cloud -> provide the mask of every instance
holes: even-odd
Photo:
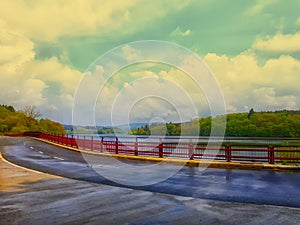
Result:
[[[126,124],[130,118],[132,122],[149,121],[151,118],[160,117],[164,120],[168,121],[186,121],[198,116],[200,114],[204,116],[204,110],[208,108],[206,99],[201,90],[190,77],[179,69],[165,66],[161,67],[161,64],[147,62],[144,64],[134,64],[116,73],[105,85],[98,96],[96,107],[96,121],[97,125],[109,125],[112,117],[114,124]],[[78,112],[85,116],[79,120],[82,122],[87,114]],[[86,88],[89,97],[92,91]],[[196,114],[194,108],[199,109]],[[77,110],[83,111],[82,107]],[[179,118],[178,112],[182,113]],[[87,83],[86,87],[91,87]],[[84,95],[84,90],[81,95]]]
[[[130,115],[134,122],[147,121],[152,118],[161,116],[163,120],[176,120],[176,111],[165,102],[159,101],[154,101],[152,97],[161,95],[165,96],[169,99],[176,98],[176,103],[177,109],[183,110],[185,115],[183,120],[188,120],[192,118],[191,108],[187,98],[183,98],[183,93],[188,96],[196,107],[200,116],[210,116],[209,104],[206,91],[215,93],[215,91],[210,85],[208,77],[203,77],[202,83],[198,84],[189,75],[179,69],[170,67],[164,68],[149,62],[144,64],[132,65],[124,71],[120,71],[116,73],[110,83],[103,90],[101,103],[98,107],[98,121],[106,122],[110,120],[112,110],[118,124],[125,123],[129,117],[126,113],[131,112],[128,108],[131,102],[139,96],[148,95],[150,99],[139,102],[135,104]],[[204,60],[212,70],[221,90],[224,94],[226,106],[228,112],[238,112],[248,110],[253,107],[256,110],[297,109],[300,105],[300,92],[298,83],[300,67],[300,61],[291,56],[284,55],[275,59],[269,59],[263,64],[260,63],[258,57],[255,52],[249,50],[236,56],[220,55],[213,53],[209,53],[204,56]],[[192,69],[188,72],[194,72],[195,66],[194,58],[186,56],[181,60],[181,66]],[[112,109],[113,102],[116,108]]]
[[[4,103],[11,104],[15,106],[20,108],[25,106],[27,105],[31,105],[40,106],[46,103],[46,98],[42,95],[42,91],[48,86],[42,80],[36,79],[24,79],[14,84],[14,87],[9,86],[1,85],[2,94],[0,96],[0,101]],[[9,80],[3,79],[3,82],[7,82]]]
[[[60,0],[54,1],[50,0],[36,1],[19,0],[17,1],[1,1],[0,13],[1,17],[6,20],[8,24],[23,32],[29,39],[45,42],[52,42],[57,40],[62,37],[102,35],[105,36],[112,33],[125,34],[134,32],[138,27],[143,26],[149,21],[155,18],[161,18],[165,17],[167,13],[176,11],[187,5],[189,1],[174,1],[170,5],[168,1],[155,1],[119,0],[84,0],[76,0],[68,1]],[[168,7],[164,7],[167,3]]]
[[[278,34],[266,40],[259,39],[255,41],[252,47],[256,50],[269,52],[280,53],[288,53],[299,52],[300,50],[300,33],[295,33],[297,34],[288,34],[286,35],[282,34]]]
[[[137,60],[141,58],[140,52],[136,49],[131,47],[132,46],[126,45],[125,46],[121,48],[123,49],[122,50],[123,56],[127,61],[128,62],[135,60]]]
[[[110,29],[119,29],[125,20],[126,21],[130,16],[127,9],[135,5],[137,1],[131,0],[123,1],[117,1],[101,0],[103,1],[94,0],[80,1],[82,0],[66,1],[61,0],[55,1],[48,0],[40,1],[29,1],[22,0],[18,1],[5,1],[1,3],[0,16],[6,19],[6,21],[17,29],[23,31],[26,36],[41,41],[53,41],[62,36],[85,35],[91,35],[97,33],[106,33]]]
[[[183,32],[179,26],[177,26],[176,29],[171,32],[170,36],[173,37],[179,36],[183,37],[188,36],[191,34],[191,30],[189,29],[188,29],[184,31]]]
[[[290,56],[283,56],[277,59],[268,59],[264,65],[260,65],[255,54],[243,53],[237,56],[232,57],[210,53],[205,56],[204,59],[208,64],[214,73],[219,82],[225,97],[225,101],[227,105],[227,110],[232,112],[243,111],[247,108],[255,108],[261,110],[269,110],[281,108],[296,109],[300,106],[300,92],[298,83],[300,67],[300,61]]]
[[[0,104],[14,105],[17,109],[21,109],[27,105],[34,105],[38,107],[38,110],[42,112],[44,116],[56,119],[62,121],[66,118],[70,121],[72,101],[72,97],[78,82],[81,76],[81,72],[62,64],[56,58],[52,58],[45,60],[39,60],[35,59],[34,47],[34,43],[21,32],[7,26],[4,22],[0,22],[0,36],[1,40],[0,45],[0,74],[1,78],[0,87]]]
[[[257,0],[254,6],[250,8],[250,9],[246,11],[246,15],[252,16],[260,13],[268,6],[273,4],[278,3],[278,0],[268,0],[260,1],[262,0]]]
[[[296,97],[292,95],[290,95],[278,96],[275,91],[275,88],[268,87],[264,87],[262,88],[254,89],[251,94],[253,94],[251,96],[253,99],[255,104],[252,106],[257,110],[263,110],[267,109],[271,110],[286,109],[296,109],[297,107]]]
[[[54,1],[50,0],[38,1],[20,0],[16,1],[2,1],[0,11],[0,104],[13,104],[19,109],[29,104],[37,105],[40,111],[47,117],[66,122],[70,122],[72,104],[76,88],[82,73],[70,66],[71,62],[82,62],[91,55],[103,54],[103,50],[131,40],[139,40],[147,37],[174,41],[187,47],[196,46],[216,75],[226,99],[228,111],[242,111],[246,108],[259,107],[266,110],[280,107],[295,108],[300,106],[299,76],[300,64],[294,53],[300,53],[300,33],[292,34],[278,34],[274,36],[264,36],[278,29],[278,24],[283,26],[282,30],[296,30],[294,13],[280,17],[277,12],[264,13],[266,8],[278,2],[275,0],[257,1],[247,13],[255,16],[236,21],[236,18],[242,18],[245,7],[238,4],[232,12],[225,12],[223,7],[217,7],[220,13],[212,13],[215,8],[211,2],[202,3],[174,0],[171,5],[168,1],[147,1],[127,0],[123,1],[95,0]],[[178,92],[168,87],[172,81],[184,89],[201,110],[207,106],[205,94],[186,74],[174,68],[150,67],[145,66],[133,71],[127,70],[121,76],[114,75],[103,90],[104,101],[98,115],[110,115],[110,104],[123,88],[127,90],[128,96],[134,96],[149,89],[165,92],[167,96],[178,96]],[[151,100],[142,103],[152,109],[144,113],[143,107],[136,107],[134,112],[145,119],[155,110],[165,116],[174,116],[162,102]],[[144,54],[125,45],[121,54],[129,61],[140,58]],[[142,85],[134,85],[133,81],[144,77],[155,79],[155,82]],[[259,61],[259,54],[272,55],[264,53],[276,53],[277,59],[266,58],[264,64]],[[44,56],[38,55],[38,45],[44,44],[50,52]],[[104,79],[104,69],[108,68],[104,65],[96,67],[97,78]],[[193,67],[192,58],[184,58],[181,63]],[[186,108],[186,103],[179,98],[177,102],[179,107]],[[169,52],[161,50],[161,59],[168,57]],[[195,13],[192,18],[197,18],[191,21],[188,14]],[[84,40],[79,46],[75,40]],[[253,44],[255,36],[266,37],[257,39]],[[248,49],[246,52],[240,53],[241,49]],[[203,82],[203,86],[209,88],[209,85]],[[50,51],[57,47],[55,54]],[[201,12],[199,3],[205,10]],[[90,97],[87,90],[86,99]],[[299,17],[296,24],[300,24]],[[236,47],[237,51],[231,52]]]
[[[8,27],[5,21],[0,19],[0,61],[1,69],[0,67],[1,76],[6,76],[6,73],[16,74],[18,69],[23,66],[22,65],[28,61],[32,60],[34,57],[34,52],[32,51],[34,44],[19,31]]]
[[[159,117],[166,121],[186,121],[198,116],[197,111],[195,109],[188,89],[186,90],[178,84],[168,79],[156,76],[140,77],[139,79],[135,79],[130,85],[126,85],[124,88],[114,95],[113,100],[110,105],[111,109],[106,117],[100,119],[100,121],[109,121],[110,115],[112,116],[114,124],[123,124],[132,119],[130,122],[136,122],[147,121]],[[100,100],[100,104],[98,107],[100,112],[103,107],[101,107],[102,104]],[[107,93],[105,96],[113,96]]]

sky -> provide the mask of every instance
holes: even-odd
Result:
[[[73,122],[74,108],[82,80],[96,60],[121,45],[123,57],[131,60],[139,53],[138,49],[132,49],[131,42],[150,40],[163,41],[181,46],[199,56],[210,69],[223,95],[227,113],[248,111],[252,108],[257,111],[288,109],[300,109],[300,90],[299,86],[300,70],[300,0],[254,0],[250,1],[230,0],[188,0],[184,1],[176,0],[45,0],[3,0],[0,4],[0,104],[12,105],[19,110],[29,105],[34,105],[47,118],[69,124]],[[136,122],[188,120],[195,116],[194,111],[190,114],[183,111],[188,107],[189,101],[182,97],[185,93],[196,108],[198,117],[210,115],[212,100],[207,98],[207,93],[192,81],[190,76],[179,68],[159,63],[148,63],[130,65],[116,72],[94,97],[86,85],[85,98],[95,98],[94,111],[97,125],[110,124],[112,113],[116,123]],[[142,96],[129,108],[130,96]],[[98,65],[97,70],[104,74],[105,65]],[[155,96],[158,90],[165,94],[165,98]],[[184,57],[180,66],[189,62],[188,57]],[[171,96],[177,96],[178,102],[171,102]],[[143,97],[140,93],[147,93],[149,97]],[[84,111],[85,106],[81,104],[80,109]],[[92,119],[82,123],[92,123]]]

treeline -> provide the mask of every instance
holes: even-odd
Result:
[[[211,117],[195,119],[189,122],[183,123],[152,124],[151,126],[146,125],[130,131],[130,134],[141,135],[166,135],[170,136],[189,135],[210,136],[212,121],[214,121],[216,132],[215,134],[218,135],[218,127],[222,127],[222,123],[226,120],[226,127],[225,136],[232,137],[300,137],[300,110],[283,110],[272,112],[271,111],[265,112],[256,112],[252,109],[247,113],[236,113],[228,114],[225,116],[218,116],[213,119]]]
[[[115,127],[101,127],[103,128],[98,128],[97,130],[97,134],[127,134],[125,133],[127,132],[122,129]]]
[[[28,106],[24,108],[24,109],[20,111],[16,111],[13,106],[4,105],[0,105],[0,135],[6,134],[20,134],[27,131],[38,131],[46,133],[65,134],[64,127],[60,123],[52,121],[48,119],[38,119],[41,115],[34,106]]]

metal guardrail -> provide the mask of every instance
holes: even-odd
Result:
[[[113,154],[122,154],[140,156],[165,157],[191,159],[209,159],[220,160],[229,162],[234,161],[261,162],[266,162],[272,164],[279,162],[284,163],[300,163],[300,138],[222,138],[214,137],[210,138],[184,137],[152,137],[140,136],[136,137],[132,136],[92,136],[72,135],[62,136],[51,134],[40,133],[38,137],[44,139],[61,144],[81,149],[94,151],[105,152]]]

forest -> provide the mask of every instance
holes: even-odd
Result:
[[[252,108],[249,112],[239,113],[235,113],[217,116],[212,119],[212,117],[200,118],[192,120],[188,122],[180,123],[154,124],[142,126],[136,129],[131,130],[129,134],[140,135],[165,135],[169,136],[190,135],[195,135],[195,131],[200,136],[210,136],[212,120],[218,129],[218,121],[222,124],[226,120],[226,127],[225,136],[230,137],[287,137],[300,138],[300,110],[284,110],[260,112],[255,112]],[[216,132],[214,136],[218,136],[218,132]]]
[[[18,111],[12,106],[4,105],[0,105],[0,135],[9,134],[17,135],[27,131],[37,131],[47,133],[53,133],[62,135],[65,134],[65,129],[60,123],[52,121],[48,119],[43,118],[39,119],[42,115],[41,113],[37,111],[35,106],[27,106],[22,110]]]

